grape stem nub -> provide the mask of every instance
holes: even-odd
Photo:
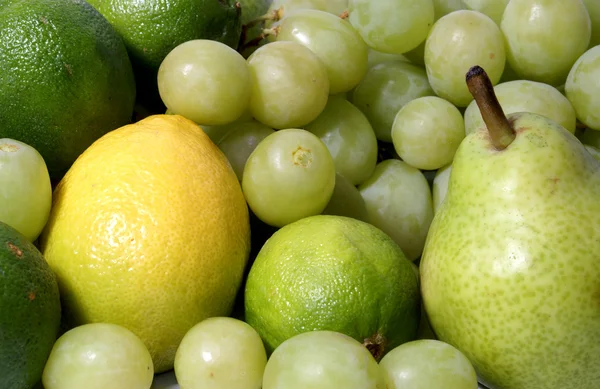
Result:
[[[466,74],[466,81],[469,91],[474,98],[488,130],[493,146],[498,150],[502,150],[509,146],[517,136],[511,124],[504,113],[500,104],[495,94],[492,83],[484,69],[479,66],[472,66]]]

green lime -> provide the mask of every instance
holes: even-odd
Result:
[[[417,278],[411,264],[398,246],[389,236],[370,224],[348,217],[328,215],[318,215],[299,220],[280,229],[264,244],[250,270],[245,290],[245,319],[261,336],[269,353],[286,340],[300,333],[316,330],[329,330],[343,333],[363,343],[377,359],[396,346],[416,338],[420,314],[420,297]]]

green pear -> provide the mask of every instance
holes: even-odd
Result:
[[[431,325],[437,337],[461,350],[472,362],[482,383],[492,389],[600,389],[600,164],[569,131],[547,118],[531,113],[515,113],[505,117],[484,71],[474,66],[467,75],[467,83],[483,114],[486,125],[466,137],[455,155],[447,194],[435,216],[428,233],[420,267],[423,302]]]

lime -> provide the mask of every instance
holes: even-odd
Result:
[[[269,353],[286,340],[300,333],[316,330],[326,330],[340,332],[365,344],[377,360],[396,346],[416,338],[420,312],[420,299],[417,278],[411,264],[398,246],[389,236],[370,224],[348,217],[329,215],[318,215],[305,218],[285,226],[273,234],[259,252],[250,270],[245,289],[245,319],[261,336]]]

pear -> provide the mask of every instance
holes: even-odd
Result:
[[[531,113],[516,113],[505,116],[495,96],[489,79],[481,67],[473,67],[467,74],[467,84],[483,115],[485,125],[466,137],[455,155],[447,194],[430,226],[420,266],[423,303],[436,337],[460,349],[472,362],[482,383],[492,389],[600,389],[600,164],[569,131],[547,118]]]

